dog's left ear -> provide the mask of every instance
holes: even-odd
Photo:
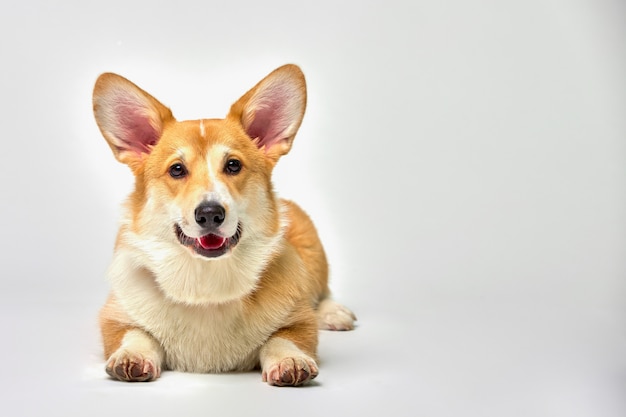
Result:
[[[289,152],[295,136],[304,116],[306,104],[306,85],[304,76],[298,65],[288,64],[273,71],[232,105],[228,117],[240,123],[247,134],[259,148],[264,150],[267,156],[276,162],[279,157]]]

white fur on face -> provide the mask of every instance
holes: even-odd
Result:
[[[200,136],[204,138],[205,136],[205,130],[204,121],[202,120],[201,119],[199,124],[200,132]]]
[[[226,238],[233,236],[236,233],[239,222],[239,209],[231,194],[227,185],[219,179],[219,175],[223,169],[223,165],[230,149],[224,145],[218,144],[211,147],[207,153],[206,160],[208,175],[207,188],[200,191],[194,195],[194,204],[186,204],[187,209],[186,212],[176,205],[175,202],[168,209],[173,219],[178,219],[176,222],[188,237],[198,238],[207,233],[204,229],[196,223],[195,216],[195,208],[205,202],[211,202],[219,204],[226,209],[226,217],[224,222],[217,230],[218,234]]]
[[[227,146],[218,144],[211,147],[208,152],[206,157],[208,168],[209,181],[211,189],[206,192],[204,196],[205,201],[216,202],[226,209],[226,217],[224,222],[219,229],[225,233],[224,236],[232,236],[236,231],[239,220],[238,217],[238,206],[232,196],[228,187],[219,179],[218,174],[223,171],[225,160],[227,156],[231,151]]]
[[[172,302],[193,305],[221,304],[244,297],[255,289],[260,276],[270,259],[282,246],[284,231],[288,222],[283,217],[282,226],[276,234],[262,233],[260,228],[252,226],[247,229],[244,223],[242,238],[231,254],[212,259],[204,258],[194,254],[178,242],[170,225],[156,224],[157,217],[152,217],[152,222],[148,222],[150,228],[136,233],[127,228],[120,234],[124,244],[116,252],[108,274],[110,280],[116,294],[133,294],[129,287],[144,288],[138,292],[146,291],[156,284],[164,298],[160,302]],[[145,302],[138,298],[125,300],[132,304]],[[126,309],[130,311],[142,307],[136,304],[133,308],[129,305]],[[138,269],[145,268],[146,273],[137,274]]]
[[[230,149],[223,145],[215,145],[208,151],[207,160],[209,177],[208,188],[201,193],[194,193],[195,202],[188,207],[196,207],[204,199],[218,202],[226,208],[226,219],[218,230],[225,238],[234,235],[240,223],[242,228],[241,239],[231,252],[217,258],[205,258],[179,243],[175,233],[175,225],[179,224],[187,236],[198,237],[202,234],[201,229],[196,223],[193,209],[182,210],[177,199],[164,198],[148,186],[147,200],[135,222],[130,205],[122,221],[125,226],[120,237],[123,243],[117,252],[125,252],[124,261],[119,263],[114,260],[109,274],[114,286],[125,286],[130,269],[145,268],[150,271],[159,287],[169,300],[190,305],[225,303],[242,297],[254,290],[260,275],[273,255],[281,247],[287,222],[282,207],[275,213],[271,208],[273,202],[268,199],[267,185],[263,182],[252,182],[234,198],[227,185],[220,181],[224,160]],[[278,230],[275,229],[276,213],[281,226]],[[119,294],[126,292],[120,288]]]

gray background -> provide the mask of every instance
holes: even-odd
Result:
[[[626,416],[626,220],[626,7],[620,0],[430,1],[192,1],[34,1],[10,4],[0,15],[1,196],[0,307],[0,396],[6,415],[270,415],[525,416]],[[352,308],[361,320],[355,332],[321,334],[321,373],[315,385],[304,389],[275,389],[262,384],[259,374],[195,375],[169,372],[153,384],[121,384],[105,378],[95,317],[108,289],[104,274],[110,256],[121,202],[133,184],[129,170],[115,161],[95,125],[91,111],[91,89],[99,72],[115,71],[131,79],[171,107],[178,118],[223,117],[231,103],[272,69],[289,61],[302,66],[309,84],[309,107],[292,152],[279,163],[274,181],[281,195],[299,201],[315,219],[330,257],[335,297]]]

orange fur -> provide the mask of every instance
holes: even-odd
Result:
[[[106,314],[102,314],[100,320],[101,333],[103,342],[103,348],[105,357],[108,358],[121,346],[122,340],[127,331],[131,329],[131,326],[115,320],[109,319]]]
[[[271,182],[272,169],[280,157],[289,152],[303,116],[306,99],[305,79],[298,67],[289,64],[274,71],[233,104],[227,118],[177,122],[167,107],[126,79],[113,74],[102,74],[94,89],[94,112],[101,131],[118,160],[130,166],[136,178],[135,188],[126,203],[109,274],[113,291],[101,312],[100,320],[108,373],[120,380],[143,381],[158,378],[162,368],[198,372],[245,371],[261,364],[264,380],[274,385],[300,385],[316,377],[317,328],[350,329],[355,318],[349,310],[329,300],[328,267],[324,251],[312,221],[295,203],[275,198]]]

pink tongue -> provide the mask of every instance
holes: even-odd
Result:
[[[214,250],[220,248],[224,243],[226,239],[222,237],[212,234],[208,234],[210,235],[203,236],[197,239],[198,244],[203,248],[209,250]]]

